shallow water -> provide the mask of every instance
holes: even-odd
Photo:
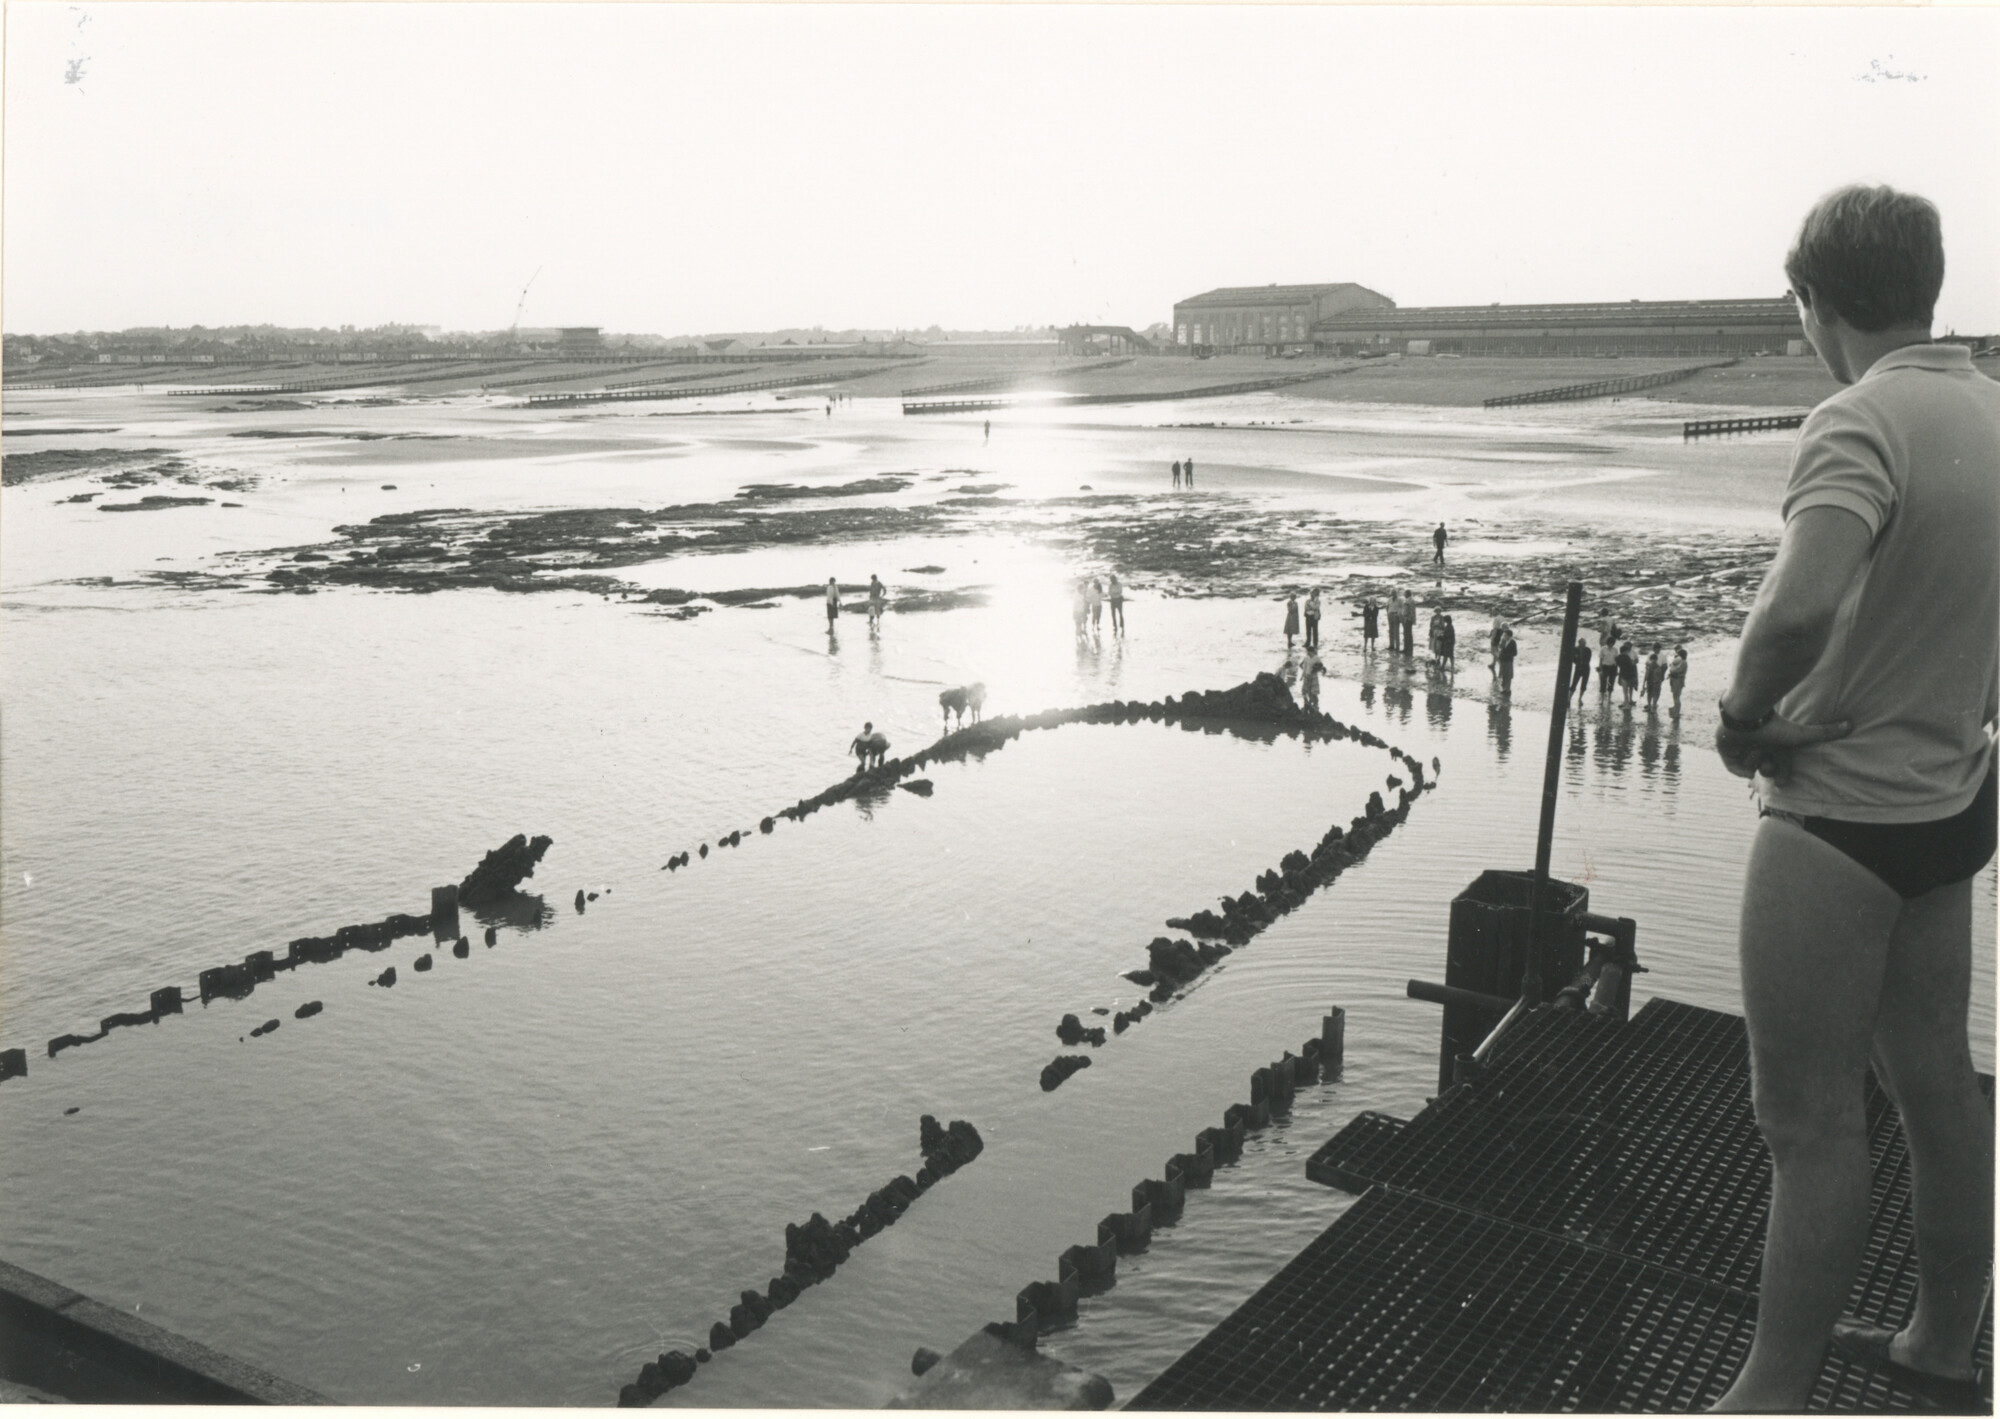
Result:
[[[1483,669],[1436,687],[1356,648],[1351,624],[1331,618],[1326,708],[1443,767],[1440,786],[1361,864],[1045,1095],[1035,1083],[1062,1013],[1130,1005],[1147,939],[1350,818],[1396,765],[1357,744],[1260,743],[1145,724],[1032,731],[985,760],[930,768],[935,794],[844,805],[667,874],[659,864],[826,786],[864,718],[906,753],[938,733],[938,688],[983,679],[992,714],[1232,685],[1284,659],[1270,602],[1132,595],[1129,633],[1080,650],[1070,635],[1065,546],[1012,533],[668,560],[631,579],[705,589],[866,579],[990,587],[986,605],[826,628],[812,600],[676,620],[592,596],[333,592],[301,597],[70,584],[324,538],[336,524],[421,506],[659,505],[766,482],[974,468],[1033,494],[1142,485],[1179,449],[1269,500],[1311,500],[1312,475],[1398,466],[1369,516],[1468,506],[1509,527],[1590,485],[1599,448],[1671,485],[1684,451],[1613,411],[1332,411],[1266,398],[1022,417],[980,448],[976,423],[896,419],[893,406],[713,419],[530,420],[474,402],[255,416],[267,424],[583,439],[545,457],[409,462],[429,442],[349,441],[332,465],[307,441],[226,439],[239,415],[192,417],[156,398],[11,396],[75,423],[136,425],[218,469],[259,476],[241,507],[108,516],[60,502],[75,480],[4,491],[4,747],[0,749],[0,1045],[30,1045],[32,1074],[0,1087],[0,1247],[9,1259],[351,1403],[605,1403],[662,1347],[692,1348],[738,1296],[779,1271],[785,1222],[840,1214],[917,1161],[917,1115],[971,1119],[988,1149],[669,1403],[878,1405],[906,1383],[913,1346],[950,1347],[1013,1300],[1248,1089],[1248,1074],[1347,1009],[1347,1071],[1254,1141],[1048,1350],[1105,1372],[1127,1398],[1336,1215],[1346,1199],[1303,1179],[1303,1158],[1359,1108],[1410,1113],[1434,1086],[1437,1010],[1402,998],[1405,978],[1441,976],[1448,900],[1484,868],[1528,865],[1546,736],[1547,637],[1530,637],[1512,709],[1486,704]],[[1593,909],[1637,918],[1647,993],[1735,1009],[1733,927],[1750,810],[1702,745],[1727,646],[1698,645],[1688,727],[1591,705],[1568,736],[1554,870],[1591,886]],[[549,917],[417,975],[422,940],[345,958],[46,1060],[38,1044],[251,950],[408,910],[517,830],[556,839],[535,880]],[[1162,429],[1168,420],[1324,418],[1328,432]],[[1974,1047],[1991,1068],[1993,962],[1980,954]],[[1771,482],[1783,451],[1745,442],[1719,456]],[[1976,890],[1978,940],[1993,939],[1993,869]],[[1675,514],[1734,526],[1736,504]]]

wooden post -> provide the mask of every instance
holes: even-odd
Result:
[[[453,939],[460,935],[458,916],[458,888],[456,883],[432,888],[431,922],[434,939],[441,942],[448,939]]]
[[[1545,1000],[1545,985],[1542,973],[1542,917],[1546,902],[1555,813],[1559,793],[1564,745],[1563,734],[1570,693],[1571,658],[1575,647],[1583,588],[1581,581],[1568,583],[1564,621],[1554,688],[1534,875],[1530,896],[1528,958],[1522,984],[1522,998],[1530,1009]]]
[[[1320,1062],[1323,1077],[1329,1080],[1341,1073],[1343,1065],[1344,1037],[1344,1008],[1335,1006],[1324,1016],[1322,1021]]]

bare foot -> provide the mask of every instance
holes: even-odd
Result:
[[[1926,1352],[1918,1348],[1911,1339],[1909,1329],[1898,1331],[1890,1342],[1887,1351],[1889,1360],[1893,1363],[1923,1374],[1951,1380],[1969,1381],[1977,1378],[1977,1369],[1969,1357],[1961,1361],[1954,1361],[1950,1357]]]

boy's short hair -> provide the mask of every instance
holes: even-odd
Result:
[[[1849,185],[1826,195],[1808,212],[1783,267],[1794,292],[1806,294],[1858,331],[1875,332],[1903,325],[1930,325],[1945,269],[1939,211],[1929,200],[1884,186]]]

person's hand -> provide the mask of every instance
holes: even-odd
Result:
[[[1840,739],[1852,732],[1851,722],[1816,725],[1805,725],[1775,715],[1753,732],[1738,732],[1718,723],[1715,735],[1715,747],[1726,769],[1737,777],[1750,778],[1762,773],[1776,783],[1784,783],[1790,775],[1792,753],[1799,748]]]

